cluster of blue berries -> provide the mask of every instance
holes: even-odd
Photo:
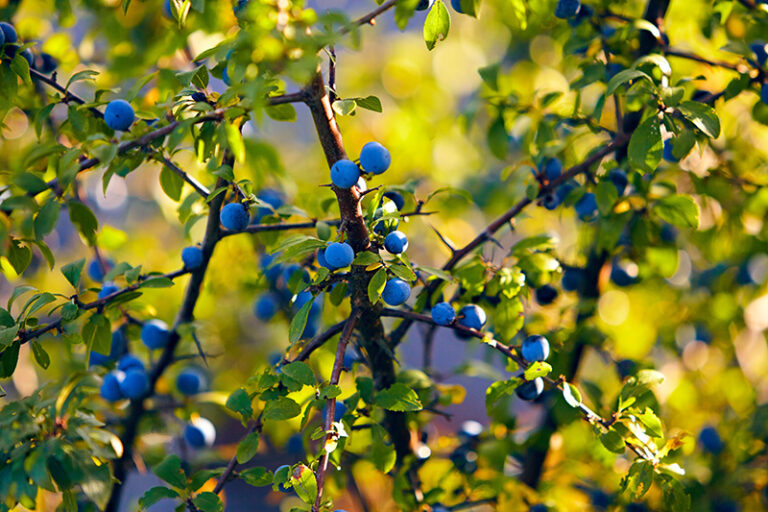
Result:
[[[391,163],[391,157],[389,152],[384,146],[377,142],[369,142],[363,146],[360,155],[360,165],[364,172],[373,175],[378,175],[384,173],[389,167]],[[365,190],[365,184],[364,179],[361,183],[361,170],[356,163],[348,159],[341,159],[334,163],[331,168],[331,181],[337,187],[343,189],[348,189],[359,184],[359,188]]]
[[[109,402],[115,402],[124,399],[140,399],[149,391],[150,385],[149,379],[143,362],[136,357],[130,354],[126,354],[119,359],[116,369],[106,374],[104,378],[100,391],[102,397]]]
[[[13,59],[17,53],[20,47],[18,36],[14,26],[10,23],[6,22],[0,22],[0,45],[3,49],[0,53],[0,58],[5,57],[9,59]],[[54,57],[47,53],[43,52],[36,56],[29,47],[21,51],[21,55],[28,63],[30,68],[44,74],[51,74],[56,68],[58,63]]]

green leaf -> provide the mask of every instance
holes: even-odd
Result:
[[[69,216],[71,221],[78,229],[90,246],[94,245],[96,241],[96,231],[98,228],[98,220],[90,209],[85,204],[72,200],[68,202]]]
[[[380,268],[369,281],[367,289],[368,297],[371,304],[376,304],[378,301],[385,287],[387,279],[387,274],[385,268]]]
[[[355,101],[351,99],[347,99],[343,100],[337,100],[333,102],[332,107],[335,112],[339,115],[344,116],[352,114],[355,110],[357,105]]]
[[[22,52],[17,52],[11,62],[10,66],[12,70],[28,84],[32,83],[31,81],[29,64],[26,59],[22,56]]]
[[[652,212],[665,221],[675,226],[686,228],[692,228],[697,229],[699,225],[699,219],[700,211],[698,206],[690,195],[677,194],[664,197],[658,200],[652,207]]]
[[[169,499],[178,498],[179,494],[175,490],[161,486],[156,486],[146,491],[143,496],[139,500],[139,507],[143,510],[153,505],[163,499]]]
[[[394,264],[389,267],[390,271],[398,277],[408,282],[414,282],[417,278],[416,274],[408,266],[399,264]]]
[[[243,424],[246,424],[249,419],[253,416],[253,411],[250,398],[247,392],[243,388],[239,388],[232,393],[228,398],[226,402],[226,407],[234,412],[239,413],[242,417]]]
[[[176,488],[183,489],[186,487],[186,476],[181,466],[181,461],[179,457],[175,455],[167,455],[162,461],[153,468],[153,473],[161,479]]]
[[[243,464],[249,461],[254,457],[258,450],[259,442],[259,436],[258,432],[250,432],[238,445],[236,455],[237,463]]]
[[[422,409],[423,407],[416,392],[404,384],[395,382],[392,386],[377,393],[375,397],[375,404],[385,409],[395,411],[417,411]]]
[[[8,251],[6,255],[13,268],[18,275],[22,274],[32,260],[32,251],[18,240],[11,238],[8,247]]]
[[[160,172],[159,178],[162,189],[168,197],[175,201],[180,201],[182,191],[184,184],[184,180],[177,174],[167,167],[165,165]]]
[[[367,251],[363,251],[358,253],[353,261],[353,265],[367,266],[381,261],[381,259],[378,254],[373,252]]]
[[[651,116],[642,122],[633,133],[630,140],[628,148],[628,157],[630,165],[634,168],[649,173],[655,170],[662,158],[663,145],[660,128],[660,122],[657,116]]]
[[[300,339],[304,333],[307,322],[310,309],[315,299],[314,297],[304,304],[292,319],[289,328],[289,342],[294,343]]]
[[[173,286],[174,282],[170,278],[166,277],[151,277],[141,282],[140,287],[145,288],[165,288]]]
[[[111,347],[111,342],[112,338],[111,325],[109,321],[105,316],[98,314],[93,314],[87,323],[82,327],[82,337],[89,351],[95,351],[104,354],[109,354]]]
[[[682,101],[678,107],[679,112],[703,133],[709,137],[714,138],[719,137],[721,128],[719,119],[714,109],[706,104],[693,101]]]
[[[0,378],[7,378],[13,375],[15,369],[18,362],[19,351],[21,342],[17,341],[4,350],[0,356]]]
[[[505,160],[509,147],[510,137],[506,129],[503,117],[500,114],[488,127],[486,138],[488,146],[494,156],[501,160]]]
[[[615,203],[618,199],[618,193],[616,188],[609,179],[603,179],[598,184],[595,190],[596,201],[601,215],[608,216],[611,212]]]
[[[312,369],[305,363],[301,361],[297,361],[288,364],[282,367],[282,372],[302,384],[308,386],[313,386],[317,383]]]
[[[425,21],[423,32],[425,42],[428,50],[433,50],[437,42],[445,39],[448,35],[450,28],[450,16],[448,11],[442,0],[436,0],[429,12]]]
[[[624,440],[620,434],[612,428],[605,433],[601,434],[600,439],[601,443],[610,451],[616,453],[622,454],[625,450],[625,444]]]
[[[381,102],[379,98],[375,96],[371,95],[363,98],[362,97],[354,98],[354,102],[361,108],[362,108],[380,113],[383,111]]]
[[[295,468],[291,476],[291,482],[294,492],[306,503],[312,505],[317,497],[318,491],[317,481],[313,472],[310,468],[302,464]]]
[[[320,393],[319,396],[320,399],[330,399],[338,397],[341,393],[341,388],[337,385],[330,385],[323,388]]]
[[[265,111],[269,117],[277,121],[283,121],[294,122],[296,119],[296,112],[295,107],[291,104],[283,104],[279,105],[269,106],[265,108]]]
[[[608,83],[606,90],[606,96],[610,96],[612,94],[623,84],[633,80],[642,79],[648,80],[653,85],[653,81],[651,77],[642,71],[635,69],[626,69],[619,72],[614,76],[611,79]]]
[[[574,386],[566,382],[563,386],[562,394],[567,404],[575,408],[581,406],[582,399],[580,391]]]
[[[253,467],[241,472],[240,473],[240,477],[246,484],[257,487],[261,487],[271,485],[273,480],[272,475],[265,467]]]
[[[90,70],[83,70],[72,75],[68,81],[65,89],[69,89],[70,85],[78,81],[87,80],[93,80],[96,75],[100,74],[96,71]]]
[[[550,364],[544,361],[536,361],[531,364],[524,372],[524,376],[527,381],[533,380],[539,377],[543,377],[549,374],[553,370]]]
[[[301,413],[301,409],[300,405],[290,398],[286,397],[278,397],[267,402],[263,414],[263,418],[266,420],[278,420],[278,421],[290,419],[296,417]]]
[[[201,512],[224,512],[224,506],[218,495],[210,491],[206,491],[199,494],[193,498],[193,502]]]
[[[50,358],[48,354],[39,342],[35,341],[32,341],[31,344],[32,351],[36,361],[43,369],[47,369],[50,363]]]
[[[643,413],[635,413],[636,418],[646,427],[646,433],[652,437],[660,438],[663,437],[663,431],[661,421],[649,407],[646,407]]]
[[[52,232],[58,220],[61,206],[58,202],[51,200],[46,203],[40,210],[35,217],[34,224],[35,236],[38,240]]]
[[[16,336],[20,327],[19,323],[11,326],[5,327],[0,327],[0,350],[4,349],[12,343]]]
[[[681,159],[688,155],[694,146],[696,140],[693,131],[688,129],[685,129],[677,136],[672,140],[672,153],[674,158]]]
[[[245,161],[245,147],[240,130],[234,125],[229,122],[224,125],[229,147],[237,162],[241,163]]]
[[[652,464],[644,460],[638,460],[632,464],[623,483],[625,490],[629,491],[630,496],[634,500],[638,500],[646,494],[652,484],[653,480],[654,472]]]

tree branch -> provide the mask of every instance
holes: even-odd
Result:
[[[323,486],[328,464],[330,453],[327,449],[328,444],[333,441],[333,435],[332,426],[335,414],[336,398],[328,398],[327,403],[324,424],[324,428],[326,433],[323,445],[323,454],[320,460],[315,474],[316,478],[318,492],[312,512],[319,512],[322,500]],[[345,324],[338,344],[333,367],[330,379],[330,385],[337,385],[340,379],[347,345],[353,331],[357,322],[360,317],[360,310],[354,309]]]

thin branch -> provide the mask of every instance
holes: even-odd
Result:
[[[129,412],[125,419],[125,429],[121,438],[124,446],[123,455],[114,463],[114,476],[117,482],[113,490],[106,508],[106,512],[116,512],[128,467],[133,455],[133,447],[138,431],[139,422],[144,412],[144,399],[153,395],[158,381],[166,369],[174,360],[174,353],[180,341],[179,327],[194,320],[194,310],[201,291],[201,287],[206,273],[207,268],[219,238],[219,214],[224,198],[224,194],[219,194],[210,202],[206,228],[201,247],[203,258],[202,264],[191,272],[191,278],[185,291],[181,306],[177,314],[167,343],[159,359],[149,372],[149,388],[145,396],[138,399],[131,400]],[[216,184],[216,188],[224,185],[226,181],[219,177]],[[225,160],[231,165],[233,160],[230,154],[225,154]]]
[[[200,195],[204,198],[206,198],[210,195],[210,191],[203,185],[193,177],[174,164],[171,160],[161,153],[158,152],[157,155],[161,162],[168,168],[179,176],[195,190]]]
[[[313,512],[319,512],[322,499],[323,486],[329,460],[330,453],[326,448],[329,442],[331,442],[333,437],[332,426],[335,414],[336,398],[329,398],[327,402],[324,423],[324,428],[326,433],[323,445],[324,452],[319,463],[316,472],[317,490],[317,496],[313,508]],[[336,354],[330,380],[330,385],[337,385],[339,381],[342,370],[347,344],[350,338],[361,313],[360,309],[354,309],[344,326],[337,348]]]
[[[189,269],[181,269],[179,270],[165,274],[151,274],[139,276],[137,282],[131,285],[121,289],[107,296],[89,303],[83,304],[79,306],[79,310],[89,310],[105,306],[114,299],[126,293],[136,290],[141,287],[144,281],[151,278],[167,278],[172,280],[182,275],[190,273]],[[58,319],[44,326],[28,331],[20,330],[17,335],[17,339],[23,344],[48,332],[58,328],[62,325],[63,319],[58,317]]]
[[[365,15],[353,21],[352,24],[356,26],[359,26],[367,24],[375,24],[375,18],[390,9],[395,6],[397,0],[388,0],[376,9]],[[349,33],[350,29],[344,26],[338,33],[343,34]]]
[[[273,96],[268,96],[266,99],[267,104],[271,106],[284,104],[291,103],[300,103],[306,101],[307,94],[304,90],[296,92]]]
[[[345,320],[335,324],[322,333],[312,338],[297,356],[290,361],[286,361],[285,364],[289,362],[304,361],[308,359],[311,354],[338,333],[341,332],[347,322]]]
[[[218,495],[222,491],[238,464],[236,455],[230,459],[224,471],[220,476],[213,490],[213,493]],[[248,430],[244,438],[254,432],[261,432],[263,425],[262,414],[263,416],[263,410],[257,418],[254,424]]]
[[[482,339],[484,343],[503,354],[508,358],[513,360],[523,371],[531,365],[517,353],[516,349],[493,338],[490,333],[486,333],[454,323],[445,327],[467,336]],[[384,308],[381,312],[381,316],[407,319],[433,325],[437,325],[431,317],[409,311]],[[604,419],[581,401],[576,408],[581,412],[585,420],[591,423],[598,423],[605,428],[609,428],[613,421]],[[551,386],[563,392],[565,384],[561,379],[554,380],[547,375],[541,378]],[[635,452],[640,458],[646,458],[632,444],[628,444],[631,450]]]
[[[665,55],[686,59],[694,61],[716,67],[719,67],[739,72],[746,71],[746,67],[722,61],[710,60],[687,51],[669,48],[665,48],[664,51]]]

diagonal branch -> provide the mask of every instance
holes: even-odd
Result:
[[[327,403],[324,424],[326,434],[323,445],[323,454],[319,462],[316,472],[317,490],[318,488],[317,496],[312,511],[319,512],[322,499],[323,486],[329,460],[330,454],[327,447],[333,440],[332,426],[335,414],[336,398],[328,398]],[[337,385],[342,371],[345,352],[349,340],[361,313],[360,309],[354,309],[345,324],[338,344],[333,367],[330,379],[330,385]]]

